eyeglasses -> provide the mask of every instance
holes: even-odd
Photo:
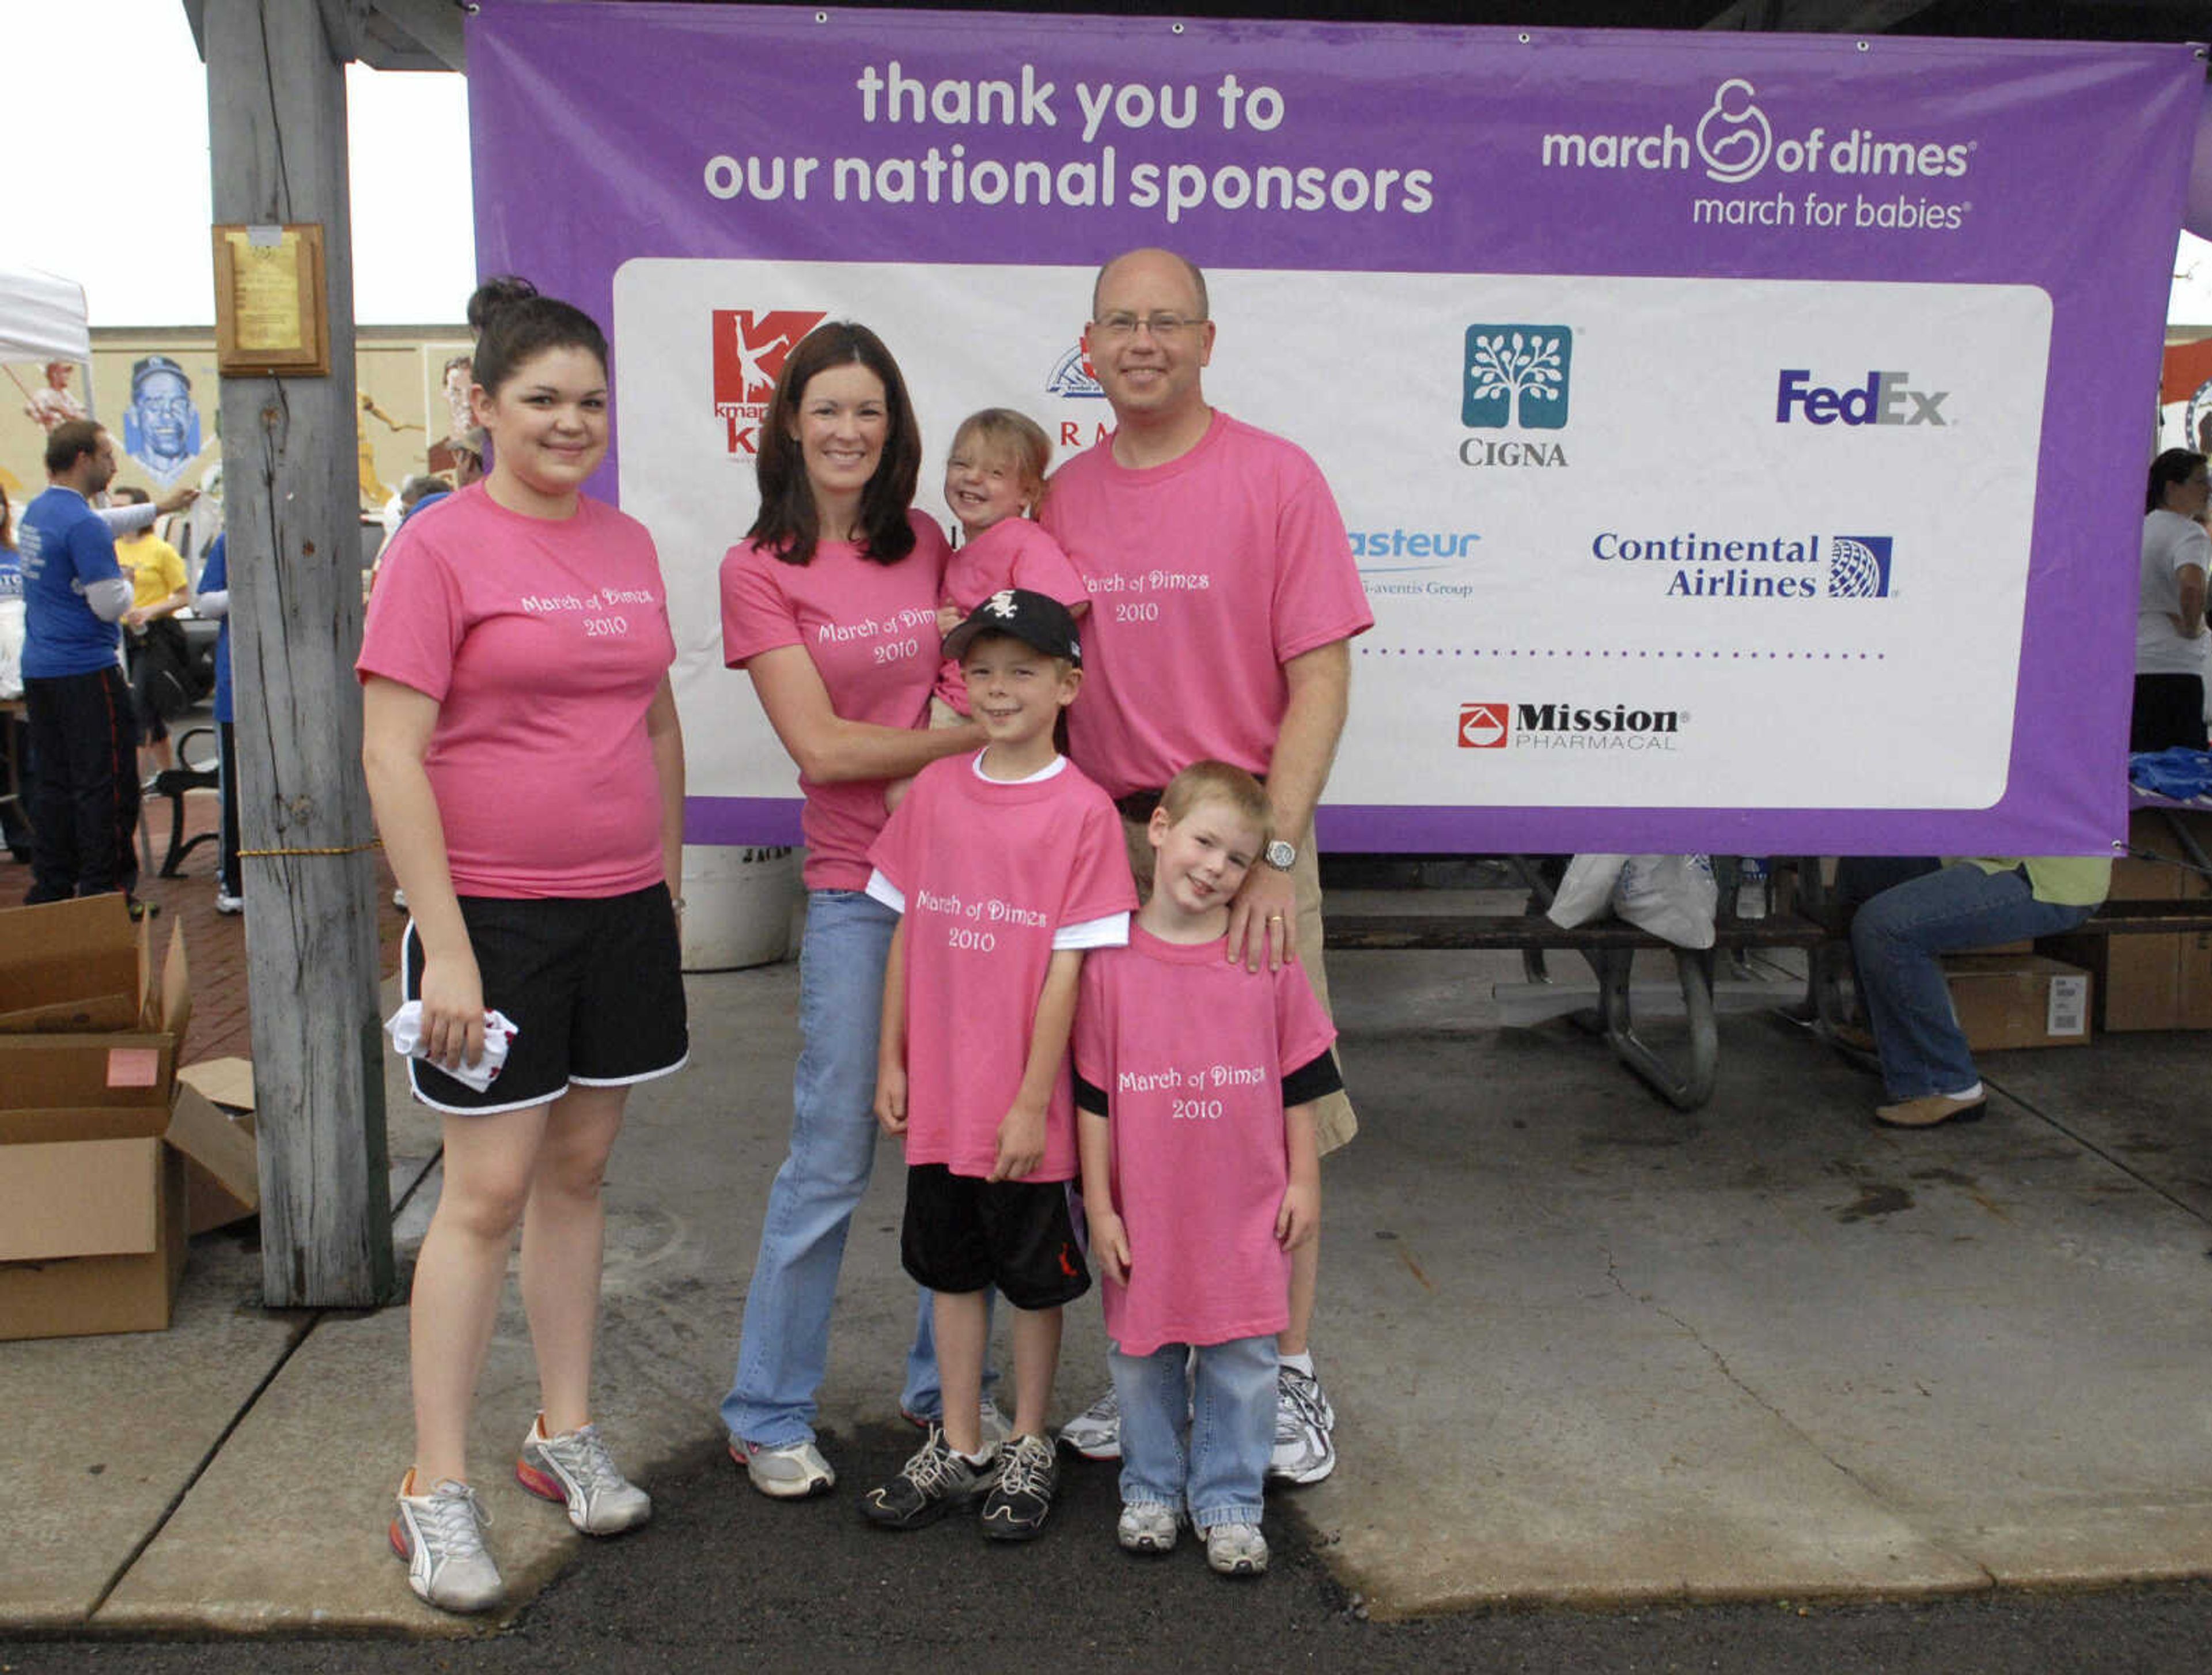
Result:
[[[1174,339],[1200,325],[1204,320],[1164,311],[1141,317],[1126,311],[1109,314],[1093,323],[1101,337],[1116,339],[1131,338],[1142,326],[1156,339]]]

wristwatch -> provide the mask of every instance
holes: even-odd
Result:
[[[1279,871],[1288,872],[1297,860],[1297,851],[1294,845],[1280,838],[1269,841],[1263,851],[1262,857],[1267,865]]]

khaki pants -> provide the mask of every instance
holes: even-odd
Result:
[[[1317,856],[1310,827],[1298,846],[1298,856],[1291,871],[1299,926],[1297,956],[1324,1012],[1330,1010],[1323,957],[1324,936]],[[1347,1095],[1340,1090],[1316,1102],[1318,1148],[1324,1154],[1348,1142],[1358,1130],[1357,1118]],[[1125,815],[1122,820],[1126,847],[1140,899],[1148,898],[1152,887],[1154,853],[1149,839],[1147,821],[1133,821]]]

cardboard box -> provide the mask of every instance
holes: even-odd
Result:
[[[32,1143],[59,1137],[49,1131],[51,1112],[136,1112],[137,1118],[100,1118],[87,1127],[83,1137],[140,1137],[160,1135],[167,1126],[174,1071],[190,1019],[190,977],[182,929],[173,932],[158,986],[150,987],[137,1012],[120,1030],[91,1033],[0,1032],[0,1143]],[[118,1132],[116,1124],[138,1124]]]
[[[158,1138],[17,1145],[0,1157],[0,1340],[161,1330],[167,1327],[187,1249],[185,1155]]]
[[[0,1032],[128,1031],[140,1026],[151,991],[149,921],[132,923],[123,895],[108,894],[0,911]]]
[[[2084,1045],[2089,1040],[2093,981],[2087,971],[2040,955],[1958,954],[1944,959],[1953,1008],[1971,1047],[1977,1051],[2020,1047]]]
[[[258,1147],[250,1116],[236,1118],[222,1111],[191,1086],[179,1082],[166,1142],[185,1155],[186,1165],[188,1233],[196,1235],[257,1215],[258,1193]]]
[[[2134,810],[2128,828],[2129,856],[2115,860],[2109,897],[2114,900],[2200,900],[2212,894],[2212,881],[2183,863],[2186,852],[2176,829],[2186,831],[2202,852],[2212,856],[2212,814],[2178,808],[2149,807]],[[2155,860],[2138,859],[2138,851],[2163,858]]]
[[[2212,1028],[2212,932],[2142,935],[2075,934],[2043,939],[2038,948],[2057,959],[2083,967],[2092,974],[2096,996],[2095,1022],[2099,1031],[2121,1032],[2152,1030]]]

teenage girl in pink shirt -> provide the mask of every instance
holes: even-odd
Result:
[[[644,526],[580,491],[608,447],[606,343],[589,316],[518,281],[491,281],[471,304],[483,315],[471,402],[496,453],[490,473],[394,538],[370,607],[358,667],[364,684],[364,767],[382,841],[412,915],[403,946],[403,992],[420,1007],[423,1054],[409,1065],[415,1095],[445,1115],[442,1192],[417,1259],[410,1315],[416,1452],[399,1489],[389,1535],[419,1596],[452,1611],[489,1610],[503,1594],[465,1460],[465,1440],[518,1225],[523,1229],[521,1281],[542,1403],[514,1469],[526,1489],[564,1505],[580,1531],[610,1535],[646,1521],[651,1500],[618,1470],[592,1420],[590,1388],[605,1223],[600,1185],[631,1086],[681,1068],[688,1051],[677,926],[684,793],[683,746],[667,673],[674,650],[656,552]],[[480,1087],[453,1073],[483,1064],[488,1011],[510,1020],[516,1032],[498,1077]]]
[[[770,724],[799,770],[809,896],[801,957],[800,1030],[790,1152],[772,1185],[746,1304],[735,1379],[720,1409],[732,1453],[762,1494],[792,1500],[827,1493],[836,1480],[813,1428],[839,1268],[851,1216],[869,1179],[877,1146],[873,1100],[885,961],[898,915],[867,895],[868,850],[886,822],[885,787],[944,756],[982,746],[975,724],[934,730],[920,728],[940,660],[936,615],[948,552],[941,530],[911,508],[922,452],[919,429],[900,369],[876,334],[853,322],[830,322],[804,338],[785,362],[761,429],[759,513],[745,542],[728,551],[720,570],[726,663],[746,670]],[[926,1295],[901,1407],[918,1420],[935,1419],[939,1403]]]

